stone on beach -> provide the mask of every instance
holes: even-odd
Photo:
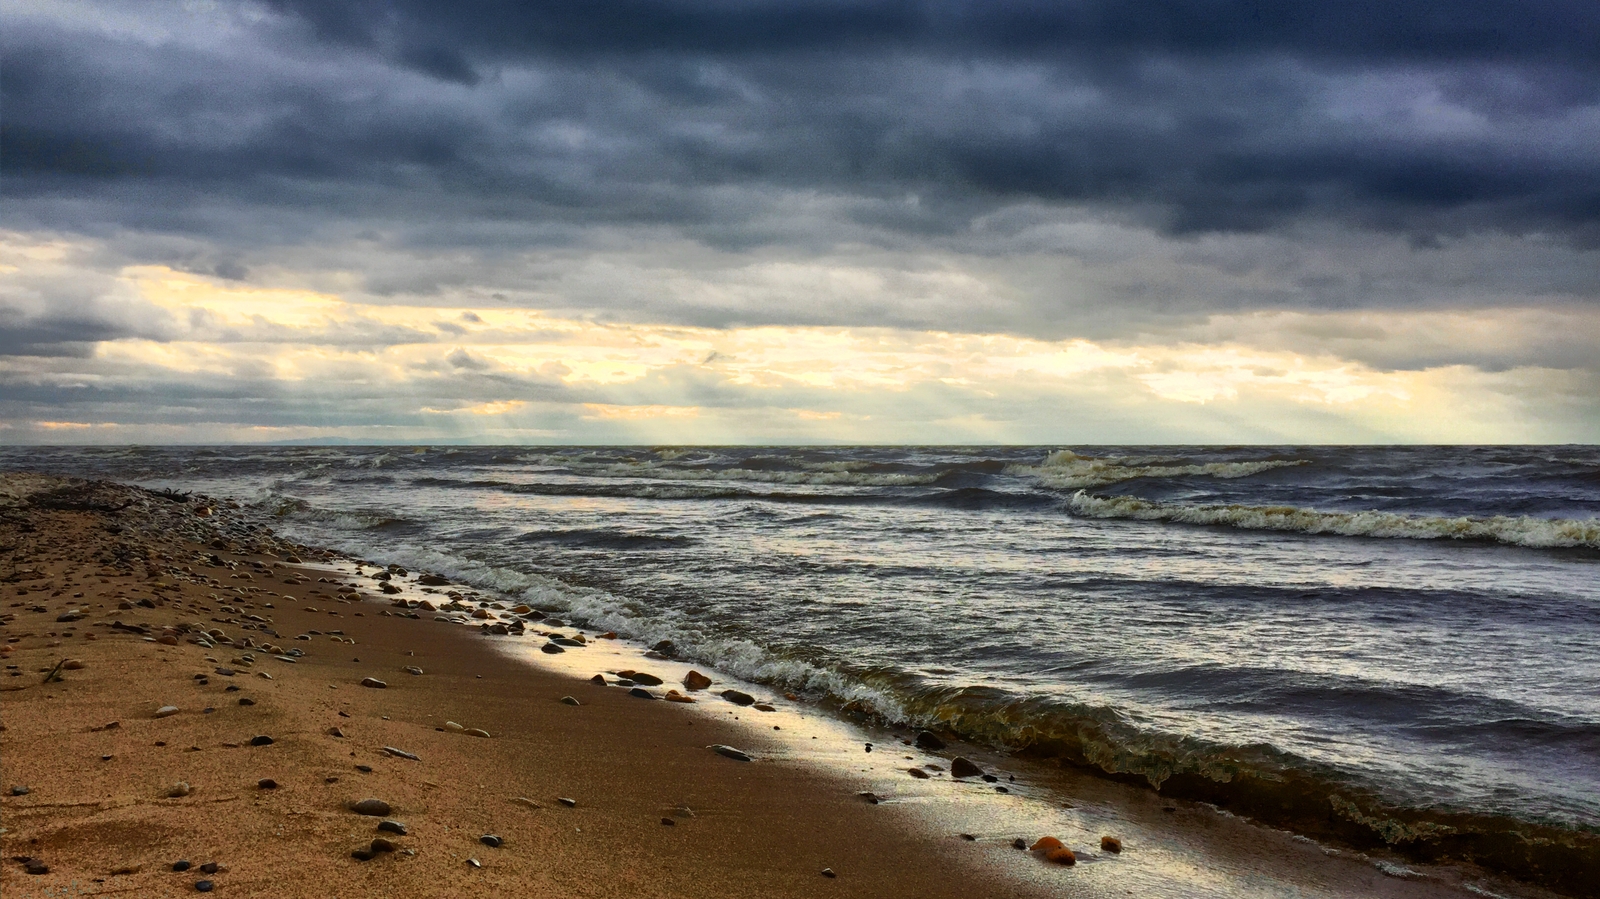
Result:
[[[464,732],[468,735],[483,738],[490,738],[491,734],[485,730],[477,728],[467,728]]]
[[[375,798],[367,798],[352,802],[348,805],[351,811],[364,816],[386,817],[392,813],[392,807],[388,802]]]
[[[158,718],[162,718],[177,714],[181,710],[175,706],[168,705],[160,708],[154,713],[154,717]]]
[[[683,678],[682,683],[688,690],[695,691],[703,690],[709,688],[713,682],[711,678],[695,670],[690,670]]]
[[[263,778],[258,781],[257,785],[259,789],[268,790],[276,789],[278,786],[277,782],[271,778]]]
[[[406,666],[403,670],[407,673],[417,676],[421,676],[424,672],[420,667],[414,666]]]
[[[1047,851],[1063,847],[1062,841],[1052,836],[1046,836],[1038,839],[1030,846],[1030,851]]]
[[[922,731],[917,736],[915,740],[915,744],[918,748],[930,751],[940,751],[946,748],[945,742],[936,735],[928,731]]]
[[[166,798],[179,798],[187,796],[192,793],[192,789],[189,783],[185,782],[178,782],[167,789],[166,794]]]
[[[632,672],[629,676],[635,683],[646,686],[658,686],[663,684],[662,679],[653,675],[643,672]]]
[[[724,691],[720,694],[724,699],[737,705],[744,706],[754,705],[756,699],[751,695],[738,690],[730,689]]]
[[[381,689],[387,687],[387,684],[383,681],[373,677],[365,677],[360,681],[360,685],[365,687]]]
[[[976,764],[963,757],[956,757],[951,764],[951,775],[956,778],[981,777],[985,773]]]
[[[273,744],[274,740],[271,736],[265,735],[259,735],[252,738],[249,742],[251,746],[264,746]]]
[[[386,819],[378,824],[377,828],[379,832],[393,833],[398,835],[405,836],[408,832],[406,827],[402,822],[391,819]]]
[[[1106,835],[1101,837],[1100,846],[1103,851],[1114,853],[1120,853],[1123,847],[1120,839],[1114,836]]]
[[[563,704],[571,706],[580,706],[581,704],[578,700],[571,696],[563,696],[559,701]]]
[[[919,767],[912,767],[907,769],[907,773],[911,776],[918,779],[928,779],[931,775],[926,771]]]
[[[1064,847],[1059,847],[1047,851],[1044,856],[1046,861],[1056,864],[1067,866],[1071,866],[1076,864],[1076,856],[1071,849]]]
[[[503,844],[503,839],[497,835],[491,834],[485,834],[479,837],[479,842],[492,848],[500,848]]]
[[[392,756],[414,761],[420,761],[420,758],[415,754],[390,746],[383,746],[381,751]]]
[[[739,749],[723,744],[714,744],[708,747],[708,748],[720,755],[734,760],[748,762],[753,760],[751,756]]]

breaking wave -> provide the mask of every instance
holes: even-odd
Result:
[[[1130,457],[1085,457],[1066,449],[1050,453],[1038,466],[1013,465],[1007,468],[1007,473],[1034,477],[1045,486],[1062,490],[1094,487],[1141,478],[1212,477],[1226,479],[1242,478],[1275,469],[1306,465],[1309,461],[1300,459],[1228,462],[1186,463],[1177,457],[1165,456]]]
[[[1251,530],[1267,530],[1382,538],[1472,540],[1535,548],[1600,548],[1600,519],[1565,519],[1524,516],[1448,517],[1374,511],[1334,512],[1288,506],[1198,505],[1152,501],[1126,496],[1096,496],[1080,490],[1069,499],[1069,507],[1077,514],[1095,518],[1164,521],[1200,525],[1221,525]]]

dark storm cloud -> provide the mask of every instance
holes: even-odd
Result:
[[[1177,233],[1267,230],[1306,220],[1410,232],[1421,247],[1448,235],[1491,229],[1553,232],[1585,244],[1600,236],[1600,166],[1594,109],[1600,94],[1600,6],[1590,2],[1197,2],[660,2],[458,3],[273,1],[266,6],[224,5],[230,36],[213,43],[176,7],[120,7],[178,34],[178,39],[146,40],[35,18],[20,18],[6,29],[3,136],[7,194],[38,199],[103,196],[110,185],[134,185],[121,215],[135,227],[211,229],[198,210],[219,200],[348,214],[413,215],[426,208],[446,217],[675,225],[727,246],[779,238],[747,227],[755,213],[711,189],[818,190],[881,200],[917,192],[918,208],[863,206],[861,223],[897,235],[953,234],[985,209],[1020,201],[1103,204]]]

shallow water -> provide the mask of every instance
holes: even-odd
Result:
[[[377,559],[440,571],[646,642],[671,638],[687,657],[751,680],[830,700],[893,722],[938,723],[977,742],[1056,755],[1168,788],[1202,782],[1224,801],[1243,785],[1283,784],[1364,816],[1401,808],[1523,821],[1565,829],[1600,829],[1600,449],[1590,448],[905,448],[311,448],[4,449],[0,466],[99,476],[238,497],[274,517],[281,533]]]

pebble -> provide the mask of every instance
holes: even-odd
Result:
[[[195,889],[200,892],[209,892],[213,890],[215,886],[214,882],[208,879],[204,879],[196,882]]]
[[[751,756],[739,749],[723,744],[714,744],[708,747],[719,755],[738,761],[748,762],[753,760]]]
[[[362,764],[358,764],[354,767],[359,771],[365,773],[372,773],[373,770],[371,766]],[[328,782],[333,782],[337,780],[337,778],[331,778]]]
[[[857,797],[870,804],[876,805],[880,803],[881,799],[874,793],[870,791],[857,792]]]
[[[641,687],[635,687],[630,689],[628,695],[636,698],[647,699],[655,699],[656,697],[649,691]]]
[[[577,804],[575,799],[561,797],[557,800],[560,804],[569,808],[575,808]]]
[[[16,785],[10,788],[10,795],[15,796],[23,796],[29,794],[31,791],[29,787],[22,785]]]
[[[154,717],[159,718],[168,717],[177,713],[181,710],[175,706],[168,705],[160,708],[154,713]]]
[[[919,767],[912,767],[907,769],[907,773],[911,776],[918,779],[928,779],[930,776],[928,772]]]
[[[566,651],[560,646],[553,643],[547,643],[541,646],[541,651],[548,654],[558,654]]]
[[[392,813],[392,806],[387,802],[374,798],[368,798],[352,802],[348,808],[355,813],[367,816],[386,817]]]
[[[339,727],[333,726],[327,730],[328,735],[339,738],[345,737],[345,735]]]
[[[1047,851],[1063,847],[1062,841],[1052,836],[1046,836],[1038,839],[1030,846],[1030,851]]]
[[[695,670],[691,670],[684,677],[682,683],[689,690],[694,691],[703,690],[711,686],[713,682],[711,678]]]
[[[20,859],[27,873],[31,875],[41,875],[48,874],[50,870],[49,866],[36,858],[28,857]]]
[[[502,838],[493,834],[485,834],[480,836],[479,842],[491,848],[500,848],[503,844]]]
[[[660,819],[660,823],[664,826],[675,826],[676,822],[673,818],[668,817],[664,817]]]
[[[491,734],[485,730],[478,728],[467,728],[464,732],[465,734],[483,738],[490,738]]]
[[[415,676],[421,676],[424,672],[420,667],[414,666],[406,666],[403,670],[406,672]]]
[[[950,772],[952,776],[957,778],[982,777],[984,773],[980,767],[964,757],[957,757],[952,761]]]
[[[1071,849],[1061,847],[1049,850],[1045,854],[1045,860],[1049,862],[1066,866],[1071,866],[1076,864],[1076,856]]]
[[[236,673],[233,669],[225,667],[218,667],[214,669],[215,673],[222,676],[231,677],[235,676]]]
[[[1122,843],[1120,839],[1114,836],[1106,835],[1101,837],[1100,846],[1103,851],[1114,853],[1120,853],[1122,850]]]
[[[830,868],[825,868],[820,872],[822,876],[829,878],[834,878],[838,875]]]
[[[764,712],[775,712],[776,708],[770,704],[764,703],[757,703],[752,707],[756,710]]]
[[[207,874],[215,874],[219,872],[220,868],[219,864],[214,862],[208,862],[201,865],[200,868],[201,872]]]
[[[420,761],[420,757],[409,752],[394,747],[384,746],[380,750],[390,755],[401,758],[414,761]]]
[[[264,746],[273,744],[275,742],[272,737],[265,735],[259,735],[252,738],[250,741],[250,746]]]
[[[755,701],[754,697],[749,694],[733,689],[729,689],[724,691],[720,694],[724,699],[737,705],[744,706],[752,705]]]
[[[395,852],[399,847],[394,842],[382,837],[371,840],[370,851],[374,853]]]
[[[1027,850],[1027,844],[1025,840],[1019,837],[1014,839],[1011,844],[1014,849],[1021,850]]]
[[[972,834],[968,833],[959,834],[960,838],[966,841],[976,841],[976,836]]]
[[[918,748],[930,751],[940,751],[946,748],[946,743],[936,735],[928,731],[922,731],[917,736],[915,740],[915,744]]]
[[[187,796],[192,792],[191,786],[186,782],[178,782],[169,788],[166,792],[167,798],[179,798]]]
[[[597,674],[590,678],[590,682],[598,685],[605,686],[606,682],[604,676],[600,674]]]
[[[483,868],[482,863],[478,859],[474,858],[470,858],[465,861],[468,865],[474,868]]]
[[[360,861],[368,861],[375,857],[375,854],[370,847],[360,847],[351,852],[352,857]]]
[[[578,700],[571,696],[564,696],[559,701],[563,704],[571,706],[580,706],[581,704]]]
[[[632,672],[630,677],[635,683],[647,686],[658,686],[664,683],[659,677],[643,672]]]
[[[371,677],[365,677],[360,681],[360,685],[365,687],[382,689],[388,687],[384,681]]]
[[[271,790],[278,788],[278,783],[274,780],[270,778],[264,778],[258,781],[258,789]]]
[[[192,864],[187,860],[180,860],[172,864],[171,870],[175,872],[183,872],[189,870]]]
[[[407,835],[408,831],[406,827],[402,822],[391,819],[387,819],[379,823],[377,828],[379,832],[392,833],[403,836]]]
[[[74,659],[68,659],[63,662],[61,667],[65,670],[83,670],[87,664],[80,660]]]

